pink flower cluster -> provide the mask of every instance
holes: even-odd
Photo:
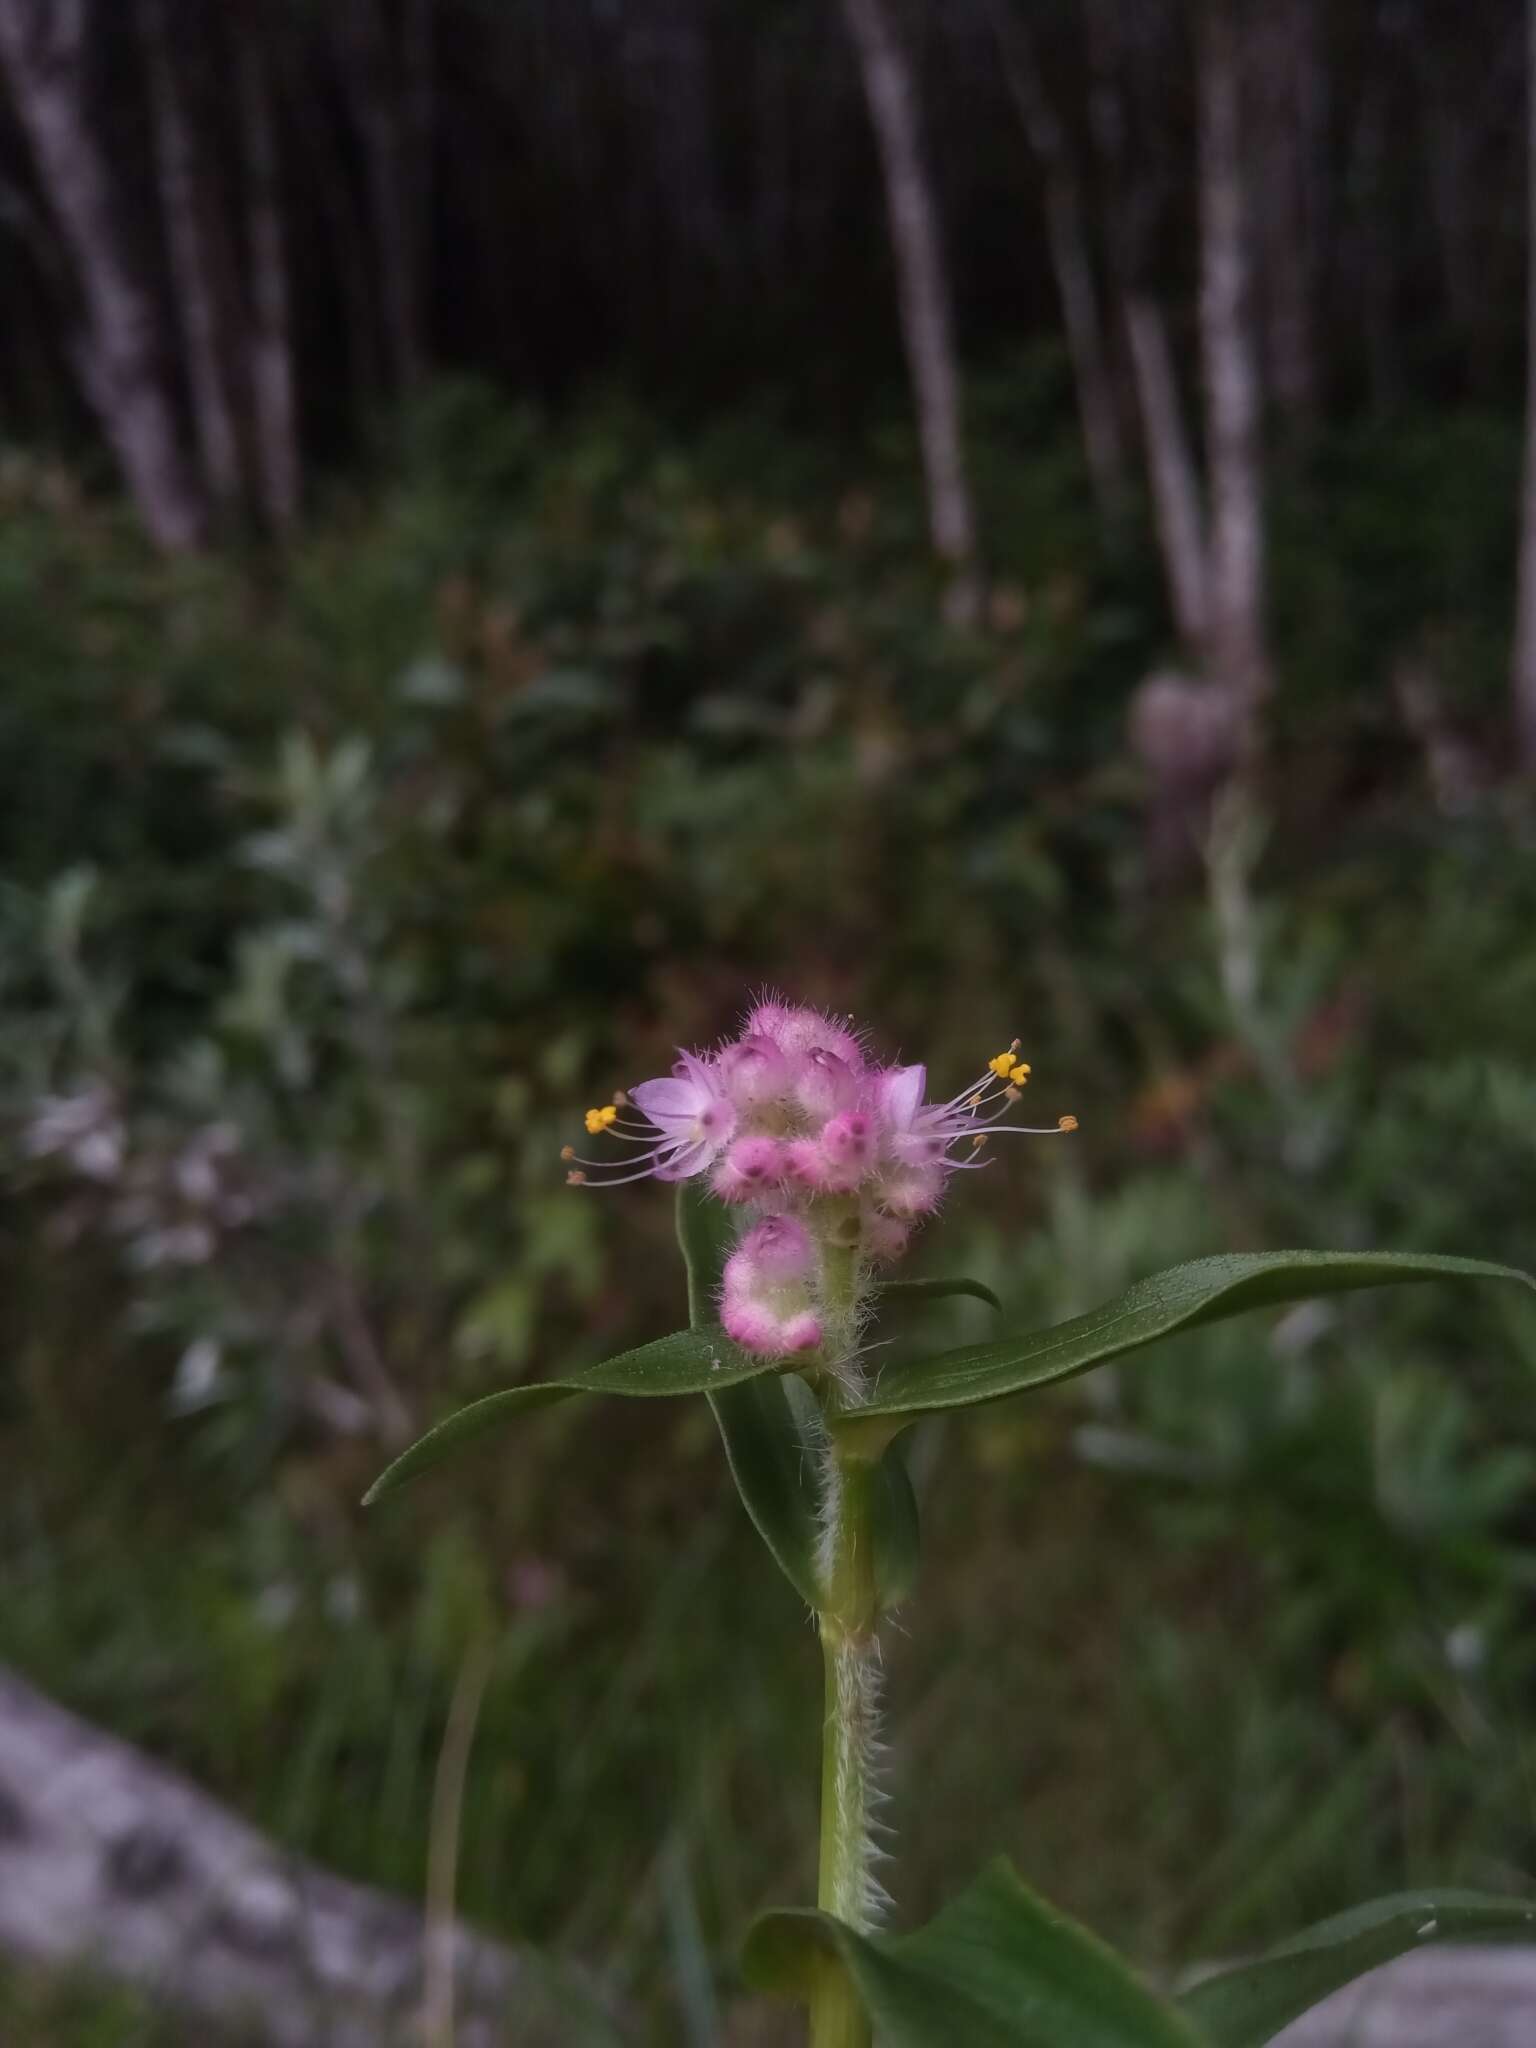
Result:
[[[634,1149],[626,1157],[576,1161],[573,1182],[610,1185],[647,1177],[671,1182],[706,1174],[714,1194],[754,1216],[725,1268],[721,1302],[723,1328],[742,1347],[767,1355],[787,1356],[820,1350],[828,1337],[829,1308],[851,1314],[847,1304],[828,1304],[828,1254],[834,1247],[852,1260],[856,1290],[870,1263],[900,1254],[913,1224],[937,1208],[951,1173],[981,1163],[976,1156],[989,1133],[1002,1127],[1029,1074],[1015,1044],[957,1096],[937,1104],[925,1101],[926,1069],[921,1065],[880,1065],[845,1023],[774,998],[756,1004],[738,1035],[708,1055],[683,1051],[670,1076],[644,1082],[586,1117],[587,1130]]]

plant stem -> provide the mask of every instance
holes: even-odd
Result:
[[[826,1600],[819,1621],[825,1667],[825,1695],[818,1906],[854,1928],[870,1926],[875,1895],[869,1867],[872,1853],[870,1833],[880,1674],[878,1636],[879,1600],[876,1582],[871,1507],[875,1465],[835,1443],[826,1453],[827,1535],[824,1557]],[[819,1976],[811,2001],[811,2048],[870,2048],[870,2025],[843,1969],[829,1965]]]

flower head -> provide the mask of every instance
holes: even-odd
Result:
[[[773,996],[756,1003],[737,1036],[708,1053],[682,1052],[670,1075],[644,1082],[586,1115],[587,1131],[625,1148],[608,1160],[580,1159],[566,1147],[573,1182],[612,1186],[648,1176],[670,1182],[707,1174],[713,1193],[744,1212],[744,1233],[724,1272],[721,1321],[737,1343],[766,1355],[787,1357],[829,1346],[834,1334],[851,1344],[869,1287],[870,1264],[900,1255],[914,1223],[938,1208],[952,1173],[978,1166],[988,1137],[1022,1130],[1008,1121],[1031,1074],[1016,1040],[961,1092],[937,1104],[926,1100],[927,1074],[923,1064],[881,1065],[848,1023]],[[1063,1117],[1053,1129],[1074,1129],[1076,1119]]]

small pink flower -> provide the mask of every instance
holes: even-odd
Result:
[[[616,1097],[613,1106],[587,1111],[586,1124],[590,1135],[605,1134],[643,1149],[631,1159],[617,1161],[581,1160],[568,1147],[561,1156],[583,1168],[595,1168],[603,1173],[602,1185],[616,1185],[646,1177],[677,1182],[707,1170],[731,1142],[737,1128],[737,1111],[725,1094],[718,1068],[694,1053],[683,1051],[670,1076],[642,1082],[627,1097],[641,1113],[644,1122],[623,1113],[625,1097]],[[579,1172],[570,1177],[584,1183],[587,1174]],[[629,1169],[615,1174],[610,1170],[615,1164]]]
[[[1075,1119],[1067,1118],[1046,1130],[1007,1123],[1030,1069],[1017,1060],[1017,1041],[1013,1047],[991,1060],[987,1072],[944,1103],[925,1104],[926,1069],[920,1065],[893,1067],[880,1074],[874,1086],[890,1168],[880,1187],[883,1203],[904,1217],[922,1214],[937,1206],[947,1174],[987,1163],[976,1155],[990,1135],[1046,1135],[1075,1128]]]

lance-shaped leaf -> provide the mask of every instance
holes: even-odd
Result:
[[[815,1399],[806,1383],[792,1374],[769,1373],[729,1386],[707,1388],[731,1474],[749,1516],[779,1567],[807,1604],[818,1608],[822,1597],[817,1561],[821,1529],[817,1462],[824,1429]],[[893,1605],[908,1592],[916,1575],[920,1543],[917,1505],[901,1449],[893,1444],[881,1458],[871,1499],[877,1576],[883,1606]],[[698,1325],[709,1322],[724,1265],[735,1238],[730,1213],[692,1180],[679,1184],[676,1212],[678,1237],[687,1269],[690,1318]]]
[[[886,1280],[878,1284],[875,1293],[876,1303],[881,1306],[906,1302],[956,1297],[968,1297],[982,1302],[996,1310],[1001,1310],[1002,1302],[993,1290],[978,1280],[961,1276],[938,1276],[938,1277]]]
[[[814,1399],[801,1381],[771,1373],[726,1389],[709,1389],[710,1402],[735,1485],[752,1522],[780,1568],[808,1605],[817,1606],[820,1596],[816,1563],[819,1530],[815,1464],[811,1448],[817,1423]],[[735,1234],[728,1211],[691,1180],[678,1184],[675,1225],[687,1272],[690,1321],[697,1327],[708,1324]]]
[[[1352,1909],[1317,1924],[1258,1961],[1208,1977],[1184,1995],[1179,2004],[1216,2048],[1261,2048],[1294,2019],[1339,1988],[1396,1956],[1434,1943],[1502,1939],[1536,1940],[1536,1902],[1454,1890],[1428,1890],[1389,1896]]]
[[[558,1379],[517,1386],[474,1401],[430,1430],[386,1468],[364,1498],[368,1505],[452,1453],[525,1412],[581,1394],[605,1394],[650,1398],[708,1393],[752,1379],[774,1369],[771,1363],[740,1350],[717,1328],[678,1332]]]
[[[1153,1994],[1110,1948],[1027,1889],[1001,1858],[923,1928],[909,1935],[856,1932],[830,1915],[811,1911],[773,1912],[758,1921],[747,1938],[744,1971],[755,1987],[808,2001],[829,1967],[845,1968],[884,2048],[1132,2048],[1200,2048],[1202,2037],[1188,2019]]]
[[[1340,1291],[1439,1279],[1501,1280],[1536,1289],[1536,1279],[1514,1268],[1461,1257],[1413,1254],[1282,1251],[1210,1256],[1168,1269],[1135,1284],[1116,1300],[1055,1326],[987,1344],[952,1350],[929,1359],[896,1363],[884,1372],[871,1398],[849,1420],[849,1427],[862,1429],[864,1417],[907,1417],[994,1400],[1084,1372],[1105,1361],[1183,1331],[1257,1309]]]

